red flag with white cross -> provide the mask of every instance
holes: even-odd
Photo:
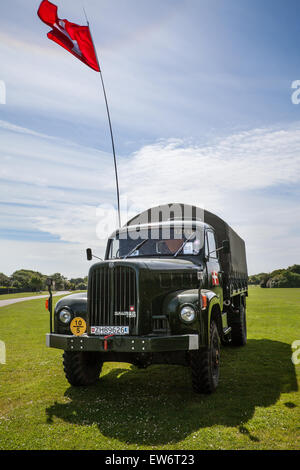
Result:
[[[47,34],[48,38],[57,43],[94,70],[98,72],[100,71],[99,64],[90,32],[89,26],[82,26],[72,23],[65,19],[58,18],[57,11],[58,10],[57,6],[47,0],[43,0],[40,5],[38,12],[38,15],[41,20],[53,29]]]
[[[213,273],[212,271],[212,282],[213,286],[219,286],[219,282],[218,273],[214,271]]]

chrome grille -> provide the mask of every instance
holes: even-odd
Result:
[[[90,274],[88,294],[88,303],[90,326],[129,326],[132,334],[136,325],[137,317],[137,299],[136,274],[133,268],[125,266],[104,264],[95,267]]]

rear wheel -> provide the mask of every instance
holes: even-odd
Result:
[[[220,338],[216,322],[212,320],[210,328],[210,346],[206,349],[191,351],[190,357],[190,361],[192,377],[192,382],[193,390],[198,393],[210,394],[216,390],[219,380],[220,356]]]
[[[236,321],[231,325],[232,329],[231,333],[232,343],[235,346],[242,346],[246,345],[247,341],[247,335],[246,314],[246,308],[243,302],[241,301],[238,314],[239,316],[238,321]]]
[[[65,351],[63,355],[63,362],[65,375],[69,383],[74,386],[85,386],[94,384],[99,378],[103,363],[101,359],[100,353],[94,352],[81,352]]]

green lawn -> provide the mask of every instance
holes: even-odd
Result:
[[[37,296],[44,295],[49,295],[48,291],[43,291],[41,292],[36,292],[8,294],[0,295],[0,300],[14,299],[21,298]],[[87,291],[78,290],[76,291],[72,291],[72,295],[74,293],[78,293],[85,292]],[[60,293],[57,291],[53,291],[53,294]]]
[[[34,296],[45,295],[49,292],[45,291],[42,291],[44,292],[32,292],[20,293],[16,293],[0,295],[0,300],[14,299],[17,298],[30,297]]]
[[[294,366],[291,360],[291,342],[300,339],[300,289],[269,289],[251,288],[248,303],[248,345],[244,348],[222,348],[221,382],[217,391],[212,397],[193,394],[190,385],[189,369],[176,366],[153,366],[145,370],[139,370],[127,364],[108,364],[104,366],[99,383],[91,388],[71,388],[64,377],[60,351],[45,348],[45,334],[48,330],[48,319],[43,300],[35,300],[0,308],[0,340],[5,341],[7,349],[7,365],[0,365],[0,449],[225,449],[300,449],[300,400],[297,381],[300,375],[300,366]]]

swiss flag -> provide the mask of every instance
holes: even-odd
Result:
[[[41,20],[53,29],[47,34],[48,38],[52,40],[67,50],[80,60],[97,72],[101,71],[100,70],[95,50],[91,36],[90,31],[88,26],[80,26],[70,22],[65,19],[59,19],[57,13],[57,6],[47,0],[43,0],[40,5],[38,12],[38,15]]]
[[[214,271],[212,273],[212,282],[213,286],[219,286],[219,280],[218,273]]]

